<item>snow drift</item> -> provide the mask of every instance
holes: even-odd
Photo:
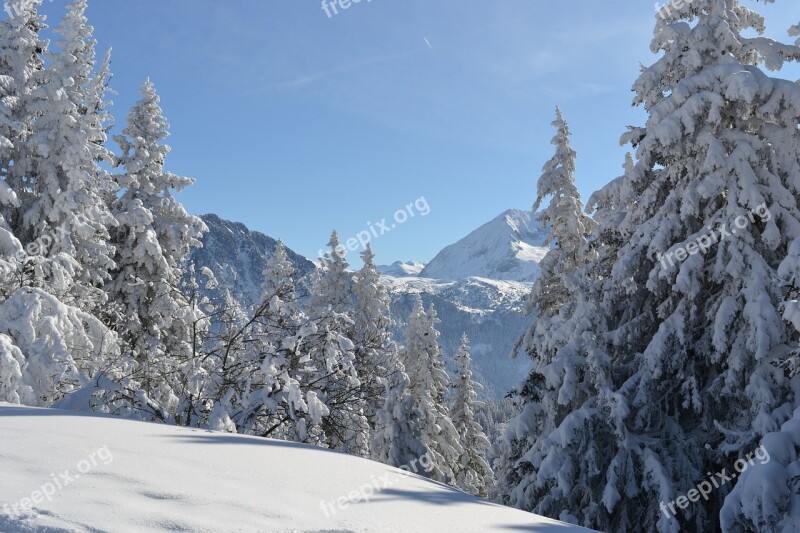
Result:
[[[356,532],[451,531],[466,532],[519,531],[558,533],[586,530],[486,502],[451,488],[372,461],[296,443],[137,422],[129,420],[50,409],[40,409],[0,404],[0,473],[0,531],[8,533],[30,532],[165,531],[317,531]],[[25,500],[39,500],[29,513],[16,514]],[[368,495],[366,486],[379,487]]]

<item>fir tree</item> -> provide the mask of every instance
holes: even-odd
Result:
[[[31,148],[27,142],[31,131],[34,117],[32,93],[37,86],[37,81],[44,66],[44,54],[49,43],[41,38],[41,32],[45,29],[44,18],[38,14],[39,0],[13,0],[6,3],[7,9],[16,15],[0,22],[0,72],[3,82],[0,88],[0,167],[3,179],[0,185],[0,210],[4,226],[15,234],[19,234],[22,215],[25,211],[30,197],[30,174],[27,169],[30,164]]]
[[[38,276],[46,288],[71,299],[81,308],[92,312],[107,301],[101,287],[109,278],[109,272],[114,266],[113,258],[114,250],[109,241],[109,231],[116,223],[106,204],[106,198],[111,187],[109,175],[97,164],[101,159],[113,164],[113,154],[103,146],[106,140],[103,106],[97,106],[98,95],[93,70],[95,63],[95,41],[85,15],[87,0],[75,0],[68,5],[68,12],[55,32],[60,35],[59,48],[45,68],[36,73],[37,86],[32,93],[31,108],[35,116],[29,141],[33,154],[27,156],[22,170],[29,176],[30,201],[24,201],[20,235],[22,242],[44,242],[50,261],[38,269],[43,272]]]
[[[426,419],[426,414],[410,393],[410,380],[401,362],[397,361],[395,368],[388,381],[384,406],[376,412],[376,429],[372,443],[373,456],[380,462],[396,467],[409,467],[428,453],[429,449],[422,441],[423,429],[422,425]]]
[[[172,194],[194,183],[191,179],[177,176],[164,170],[166,156],[171,149],[162,142],[168,135],[168,126],[162,112],[154,85],[148,80],[142,87],[143,98],[131,109],[123,134],[115,138],[122,151],[118,163],[126,172],[116,177],[123,194],[113,197],[112,212],[120,224],[112,231],[112,242],[116,250],[114,258],[116,265],[105,288],[114,312],[109,319],[125,344],[125,350],[140,366],[141,382],[147,394],[162,396],[172,394],[167,390],[153,391],[163,385],[162,375],[172,367],[165,359],[174,359],[178,365],[190,356],[193,323],[198,318],[179,289],[181,271],[191,248],[201,245],[199,240],[206,227],[200,219],[188,214]]]
[[[540,272],[535,282],[529,301],[529,309],[535,309],[539,316],[552,317],[567,303],[570,291],[564,277],[587,261],[586,250],[589,238],[595,227],[594,221],[583,213],[583,206],[575,181],[576,155],[570,144],[570,130],[560,110],[556,107],[556,119],[552,125],[558,130],[551,143],[556,147],[556,153],[545,165],[537,184],[537,198],[533,207],[533,212],[537,212],[545,198],[550,198],[549,205],[538,214],[538,221],[542,227],[549,230],[547,241],[554,248],[542,261],[539,266]]]
[[[735,0],[697,0],[677,8],[657,24],[652,50],[665,53],[652,67],[644,68],[635,86],[636,102],[650,112],[646,127],[631,129],[624,139],[636,148],[636,163],[606,196],[617,204],[612,211],[622,215],[618,228],[621,247],[596,265],[608,275],[595,277],[595,286],[580,291],[572,318],[541,341],[557,346],[557,359],[575,361],[573,385],[559,397],[553,422],[516,460],[517,485],[506,493],[511,504],[552,516],[573,513],[582,524],[604,530],[716,530],[724,490],[673,514],[658,506],[690,491],[698,479],[727,467],[788,418],[793,397],[785,374],[774,364],[788,337],[780,318],[781,288],[770,283],[789,244],[800,232],[797,117],[800,88],[792,82],[766,76],[757,65],[778,70],[784,61],[800,59],[800,48],[745,35],[747,30],[763,31],[763,18]],[[549,382],[560,368],[551,365],[543,375]],[[515,434],[532,431],[518,418]],[[612,234],[604,222],[597,234]]]
[[[405,344],[401,350],[401,360],[406,370],[410,383],[407,389],[415,404],[410,408],[417,416],[417,437],[426,450],[431,469],[426,475],[435,480],[447,483],[455,483],[458,461],[463,449],[459,442],[460,437],[451,419],[445,403],[445,395],[449,382],[442,359],[441,349],[438,343],[439,332],[434,328],[438,321],[435,310],[431,305],[427,314],[423,306],[421,298],[418,296],[409,318],[405,336]]]
[[[392,364],[397,359],[396,348],[391,336],[390,329],[393,325],[389,309],[391,299],[387,289],[381,282],[374,260],[374,254],[369,243],[361,256],[364,262],[362,269],[357,273],[353,288],[354,299],[353,320],[353,340],[355,345],[356,369],[362,383],[363,393],[366,404],[366,414],[371,426],[375,425],[375,413],[384,405],[385,393]]]
[[[316,330],[314,343],[310,349],[310,356],[317,373],[313,381],[323,392],[320,397],[329,411],[322,424],[328,446],[334,449],[361,456],[369,456],[369,426],[366,401],[362,393],[363,383],[358,374],[353,331],[353,276],[348,270],[348,264],[337,234],[334,230],[329,243],[329,251],[323,259],[323,267],[313,285],[307,313]]]
[[[476,419],[476,410],[484,406],[483,402],[478,402],[476,389],[481,388],[480,384],[473,381],[472,376],[469,338],[464,333],[456,360],[458,371],[453,387],[455,392],[452,403],[452,422],[459,434],[462,451],[457,467],[455,485],[466,492],[481,497],[487,497],[493,484],[494,474],[487,460],[487,453],[490,443],[483,429]]]

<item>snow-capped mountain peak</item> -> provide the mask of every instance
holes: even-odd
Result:
[[[547,233],[538,225],[532,212],[514,209],[510,209],[471,233],[456,243],[444,249],[418,274],[422,277],[454,280],[472,277],[524,282],[533,282],[538,272],[538,264],[549,249],[545,244]]]
[[[424,263],[413,261],[405,262],[397,261],[389,265],[381,265],[377,267],[380,274],[396,277],[417,277],[425,267]]]

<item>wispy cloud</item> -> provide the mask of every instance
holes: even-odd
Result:
[[[402,53],[380,56],[354,62],[332,69],[287,80],[272,82],[244,93],[244,96],[249,96],[263,92],[273,90],[286,90],[299,89],[332,76],[355,71],[371,66],[385,63],[412,55],[412,52]]]

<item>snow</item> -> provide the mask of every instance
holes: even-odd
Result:
[[[404,262],[400,261],[396,261],[390,265],[379,265],[377,268],[380,274],[397,277],[411,277],[418,276],[425,267],[424,263],[413,261]]]
[[[533,212],[512,209],[506,211],[456,243],[444,249],[418,274],[422,277],[445,280],[457,280],[474,277],[523,282],[533,282],[538,272],[538,264],[550,248],[545,245],[546,233],[535,221]]]
[[[586,530],[483,501],[456,490],[372,461],[296,443],[174,427],[51,409],[40,409],[0,404],[0,432],[4,446],[0,450],[0,469],[4,479],[0,487],[0,530],[7,533],[112,531],[119,532],[191,531],[352,532],[456,531],[461,532],[524,531],[554,533]],[[64,485],[24,516],[15,516],[11,506],[57,480]],[[375,484],[386,489],[369,494]]]
[[[550,249],[539,246],[534,246],[524,242],[519,242],[515,244],[518,246],[518,250],[516,254],[516,258],[523,263],[534,263],[538,265]]]

